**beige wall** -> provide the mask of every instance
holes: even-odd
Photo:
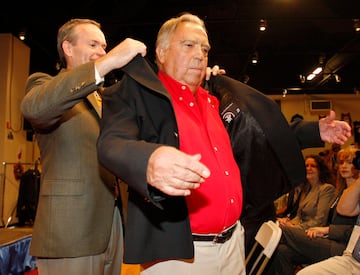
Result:
[[[298,94],[294,95],[286,95],[286,97],[278,96],[269,96],[275,100],[280,101],[281,109],[286,119],[290,122],[292,116],[297,113],[303,116],[307,120],[318,120],[320,115],[324,115],[328,113],[328,111],[318,112],[310,112],[310,100],[329,100],[332,104],[332,108],[336,113],[336,118],[341,120],[341,113],[350,113],[350,115],[352,122],[356,121],[360,121],[360,94],[335,94],[337,95],[330,94],[314,95]],[[316,154],[325,149],[323,148],[319,148],[315,149],[306,149],[302,151],[304,155],[316,153]],[[346,146],[354,143],[353,135],[345,145]],[[331,144],[326,144],[325,148],[330,148]]]
[[[17,38],[10,34],[0,34],[0,93],[1,97],[0,104],[0,159],[1,163],[0,172],[0,226],[5,225],[9,217],[13,217],[12,222],[16,220],[16,212],[14,212],[17,202],[19,181],[15,179],[13,169],[13,164],[19,161],[18,157],[21,152],[21,157],[20,161],[23,163],[32,163],[36,157],[36,150],[33,142],[26,141],[26,133],[23,129],[23,118],[19,109],[20,104],[25,92],[25,83],[29,73],[30,55],[30,48]],[[24,165],[26,171],[30,165]]]

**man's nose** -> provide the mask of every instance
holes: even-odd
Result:
[[[102,56],[106,55],[106,53],[105,49],[104,49],[101,47],[99,47],[98,51],[98,55]]]

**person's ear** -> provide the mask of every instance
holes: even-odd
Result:
[[[70,42],[66,40],[62,42],[62,47],[64,52],[66,56],[71,56],[72,54],[72,46]]]
[[[165,52],[166,52],[164,48],[160,47],[158,47],[156,48],[156,52],[158,59],[158,60],[160,63],[164,63],[165,56]]]

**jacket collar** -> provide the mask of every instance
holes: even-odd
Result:
[[[122,67],[122,71],[128,75],[136,81],[142,85],[160,93],[169,98],[170,98],[170,95],[157,76],[158,68],[153,65],[145,58],[144,58],[139,54],[134,58],[126,65]]]

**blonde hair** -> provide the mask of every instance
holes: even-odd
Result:
[[[341,149],[337,154],[337,162],[339,166],[340,162],[348,161],[352,161],[355,157],[356,156],[356,152],[360,150],[359,149],[352,146],[348,146],[348,147]],[[337,176],[337,188],[346,188],[346,183],[344,178],[340,175],[339,171],[338,169]],[[358,169],[357,171],[354,167],[353,172],[353,178],[355,179],[359,178],[360,172]]]

